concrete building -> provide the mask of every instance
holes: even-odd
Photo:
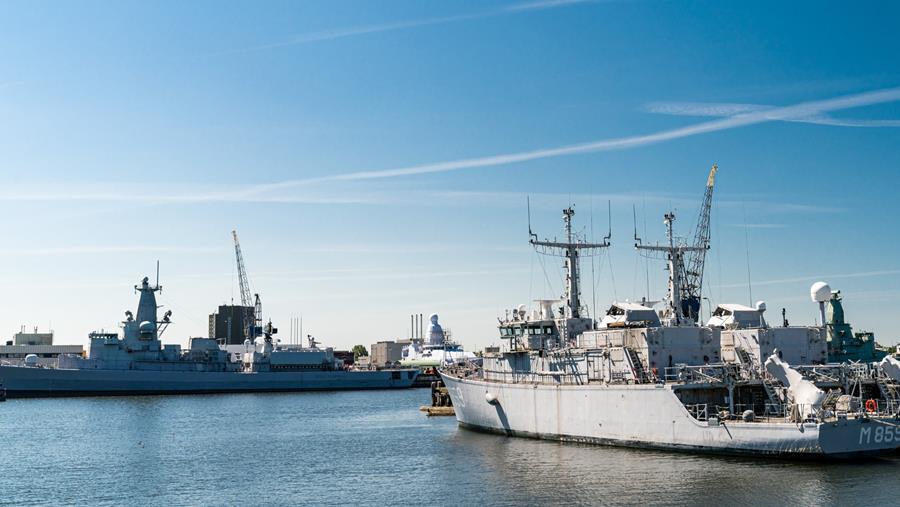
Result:
[[[402,347],[407,344],[393,341],[381,341],[371,346],[370,351],[371,363],[375,366],[379,367],[391,363],[398,362],[402,357]]]
[[[14,335],[13,342],[14,345],[52,345],[53,341],[53,332],[42,333],[38,332],[38,328],[35,327],[33,332],[26,332],[24,326],[22,326],[21,330]]]
[[[209,333],[208,337],[216,339],[222,344],[229,345],[241,345],[244,341],[244,315],[245,309],[249,310],[251,321],[253,321],[255,310],[253,307],[247,307],[236,305],[220,305],[217,312],[209,315]]]
[[[59,356],[63,354],[73,354],[80,355],[84,353],[83,345],[8,345],[0,345],[0,363],[18,365],[23,364],[26,356],[33,354],[37,356],[39,365],[50,366],[55,366]]]

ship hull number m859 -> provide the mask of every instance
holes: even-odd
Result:
[[[900,426],[890,426],[880,425],[873,427],[869,425],[860,429],[859,440],[859,444],[884,443],[896,442],[900,447]]]

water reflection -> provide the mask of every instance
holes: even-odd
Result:
[[[894,489],[900,466],[900,458],[843,464],[728,458],[549,442],[484,434],[458,428],[453,418],[426,418],[416,407],[427,401],[428,391],[408,390],[387,392],[210,395],[204,396],[12,400],[0,406],[0,505],[47,504],[136,505],[156,504],[337,505],[508,505],[553,504],[583,505],[710,504],[735,505],[814,505],[855,502],[861,497],[874,504],[894,505]]]

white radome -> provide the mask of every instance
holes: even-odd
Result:
[[[830,300],[831,296],[831,287],[825,282],[820,281],[813,284],[810,289],[810,296],[813,302],[826,302]]]

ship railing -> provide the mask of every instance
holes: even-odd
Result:
[[[664,371],[664,378],[667,383],[673,382],[696,383],[721,383],[725,381],[726,373],[725,367],[721,365],[715,366],[703,365],[705,366],[694,366],[681,365],[672,367],[666,367]]]
[[[869,412],[862,404],[856,410],[837,410],[832,407],[826,408],[820,406],[814,407],[809,404],[780,404],[768,402],[761,404],[734,404],[732,413],[728,406],[715,405],[716,413],[720,419],[742,420],[744,411],[753,410],[753,422],[792,421],[797,423],[804,422],[820,422],[842,417],[900,417],[900,401],[892,400],[876,400],[876,410]],[[705,404],[686,404],[685,406],[689,413],[697,420],[705,420],[700,417],[708,417],[706,411]],[[808,414],[805,419],[801,419],[801,414]]]
[[[875,409],[873,412],[869,412],[862,402],[860,405],[865,412],[870,415],[885,416],[900,416],[900,400],[892,399],[876,399],[875,402]]]
[[[773,420],[783,421],[787,417],[788,413],[784,406],[772,403],[755,403],[751,404],[735,404],[731,407],[724,405],[715,405],[716,413],[721,420],[740,420],[744,419],[744,413],[748,410],[753,411],[753,417],[745,422],[770,422]]]
[[[841,381],[843,367],[839,366],[800,366],[794,367],[795,369],[808,379],[815,382],[828,382],[837,383]]]
[[[530,371],[502,370],[486,369],[482,370],[486,377],[491,377],[492,380],[499,380],[503,382],[516,383],[548,383],[549,380],[553,380],[553,383],[578,385],[584,383],[584,374],[576,372],[556,371],[542,371],[534,370]]]

